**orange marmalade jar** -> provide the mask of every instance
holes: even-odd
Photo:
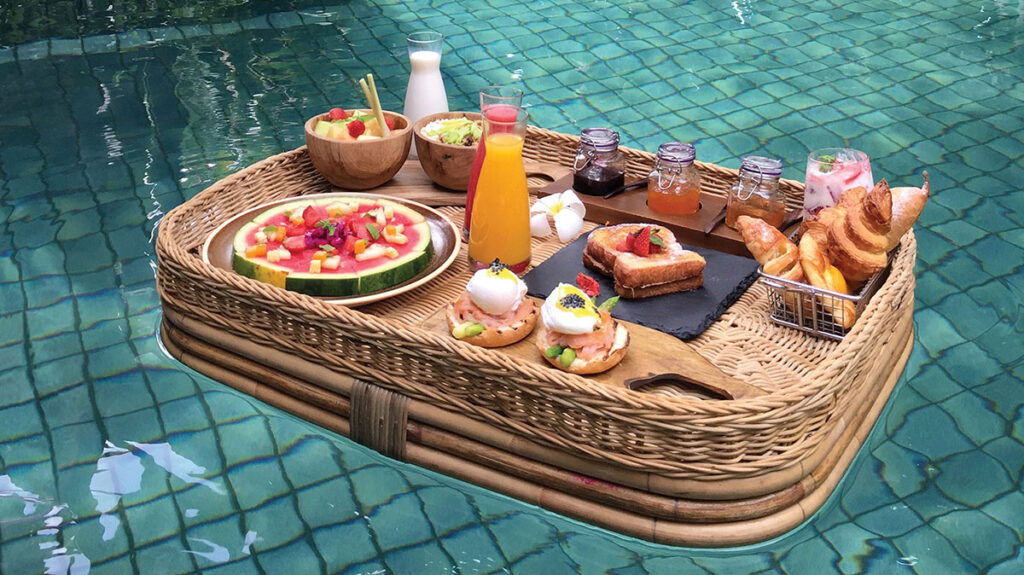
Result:
[[[736,230],[736,221],[740,215],[760,218],[776,228],[780,228],[786,215],[785,196],[778,186],[782,170],[782,163],[778,159],[756,156],[747,156],[742,159],[737,182],[730,191],[728,197],[725,224]]]
[[[655,166],[648,179],[647,204],[650,209],[658,213],[678,215],[684,215],[696,213],[700,206],[700,176],[693,163],[695,156],[695,148],[691,143],[669,142],[659,146]]]

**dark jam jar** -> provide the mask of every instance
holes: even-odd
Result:
[[[625,158],[618,148],[619,136],[614,130],[603,128],[587,128],[582,131],[574,165],[573,187],[577,193],[595,196],[602,196],[623,186],[625,182]]]

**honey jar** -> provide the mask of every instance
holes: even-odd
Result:
[[[785,218],[786,210],[784,193],[778,188],[782,169],[781,160],[758,156],[747,156],[742,159],[737,182],[729,191],[725,222],[730,228],[736,229],[736,220],[741,215],[759,218],[779,229]]]
[[[700,175],[693,163],[695,158],[695,148],[691,143],[669,142],[659,146],[654,169],[649,175],[647,193],[647,204],[650,209],[658,213],[678,215],[692,214],[698,211],[700,204]]]

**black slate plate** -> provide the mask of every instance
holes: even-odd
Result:
[[[620,299],[612,314],[615,318],[635,323],[670,334],[683,340],[688,340],[698,336],[718,318],[757,278],[758,263],[754,260],[705,248],[682,246],[701,254],[706,260],[704,286],[695,290],[639,299]],[[585,267],[582,262],[582,255],[588,236],[582,236],[566,246],[524,276],[530,296],[545,298],[561,283],[575,284],[577,273],[583,272],[597,280],[601,286],[598,304],[615,294],[613,279]]]

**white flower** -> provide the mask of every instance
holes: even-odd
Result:
[[[547,216],[552,216],[559,240],[564,243],[569,241],[582,231],[585,212],[585,206],[573,190],[568,189],[562,193],[554,194],[538,199],[531,208],[531,235],[538,237],[547,237],[551,232],[551,227]]]

